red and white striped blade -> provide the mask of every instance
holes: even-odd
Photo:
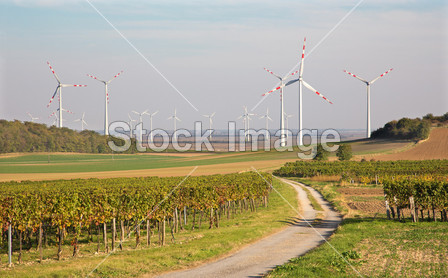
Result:
[[[110,82],[114,79],[120,76],[123,72],[124,71],[120,71],[120,72],[116,74],[113,78],[108,81],[109,82]]]
[[[366,80],[352,73],[347,71],[344,69],[344,73],[345,72],[350,75],[366,83],[368,83]]]
[[[310,85],[304,81],[302,80],[303,85],[309,89],[310,90],[314,92],[319,96],[331,104],[334,104],[331,101],[320,93]]]
[[[264,70],[265,70],[276,77],[281,80],[281,77],[269,70],[270,69],[264,68]]]
[[[375,82],[375,81],[389,73],[389,72],[393,70],[393,68],[390,69],[382,74],[381,75],[370,82],[369,83],[371,84]]]
[[[47,118],[51,118],[54,114],[55,116],[56,111],[52,111],[54,112]]]
[[[300,71],[298,70],[290,74],[290,76],[294,76],[295,75]]]
[[[306,41],[306,37],[305,36],[302,50],[301,62],[299,70],[299,76],[302,77],[303,73],[304,61],[305,45]]]
[[[103,80],[99,80],[97,77],[87,74],[86,75],[96,80],[102,81]]]
[[[82,85],[68,84],[61,84],[61,87],[87,87],[87,85]]]
[[[52,67],[48,61],[47,62],[47,63],[49,67],[52,72],[58,83],[61,83],[57,75]]]
[[[265,96],[271,93],[280,89],[281,89],[287,85],[284,84],[280,86],[279,86],[272,90],[262,95],[263,96]]]
[[[47,105],[48,108],[51,104],[54,98],[58,91],[59,87],[59,85],[56,89],[49,102]]]

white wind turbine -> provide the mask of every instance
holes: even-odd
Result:
[[[52,125],[55,125],[59,120],[58,114],[59,110],[59,108],[58,108],[54,111],[53,111],[51,115],[50,114],[48,118],[50,118],[54,116],[55,116],[55,120],[53,121]],[[68,112],[66,113],[74,114],[73,112],[65,109],[62,109],[63,112]]]
[[[48,61],[47,63],[48,65],[53,74],[56,79],[58,83],[58,86],[57,86],[55,91],[51,98],[49,104],[46,106],[48,107],[50,106],[54,98],[59,91],[59,110],[58,108],[59,114],[59,118],[58,116],[59,122],[59,127],[62,128],[63,124],[62,110],[63,112],[64,110],[62,107],[62,88],[65,87],[85,87],[88,85],[78,85],[66,84],[62,84],[60,80],[52,67]]]
[[[87,76],[88,76],[103,83],[105,86],[105,109],[104,128],[104,135],[109,135],[108,115],[108,105],[109,101],[108,84],[120,75],[120,74],[124,72],[122,70],[120,73],[116,74],[113,78],[108,81],[105,81],[101,80],[94,76],[87,74]]]
[[[244,127],[244,129],[245,141],[249,141],[250,137],[248,133],[248,132],[250,128],[250,120],[251,120],[250,116],[255,116],[255,114],[251,113],[248,112],[247,107],[248,106],[243,106],[244,110],[244,114],[237,118],[239,119],[243,119]]]
[[[81,118],[79,119],[75,119],[74,122],[78,122],[79,120],[81,123],[81,131],[85,130],[84,129],[84,124],[87,126],[88,125],[86,121],[84,120],[85,114],[85,112],[83,112],[83,114]]]
[[[392,71],[393,70],[392,68],[390,69],[371,81],[370,82],[356,75],[345,70],[343,71],[350,75],[365,83],[367,86],[367,127],[366,134],[367,138],[370,138],[371,134],[370,112],[370,85],[371,85],[380,78]]]
[[[132,138],[133,130],[132,122],[136,122],[136,120],[132,119],[130,115],[129,116],[129,112],[128,115],[129,121],[127,122],[130,128],[130,138]]]
[[[280,146],[286,146],[286,135],[285,131],[284,114],[284,106],[283,87],[284,87],[288,84],[292,84],[291,81],[287,83],[285,84],[286,80],[291,77],[299,71],[297,71],[291,74],[289,74],[284,77],[280,77],[280,76],[265,68],[264,67],[265,70],[273,75],[280,80],[280,86],[273,90],[267,93],[262,95],[263,96],[264,96],[274,91],[279,90],[280,90],[280,133],[281,131],[280,138]]]
[[[150,141],[153,142],[153,136],[152,132],[153,128],[153,117],[159,112],[157,111],[151,114],[149,114],[150,120]]]
[[[303,127],[302,123],[303,117],[302,115],[303,111],[302,104],[303,106],[302,93],[302,84],[307,88],[318,95],[331,104],[333,104],[331,101],[316,90],[313,87],[303,80],[304,61],[305,53],[305,47],[306,39],[305,37],[303,45],[301,61],[299,71],[298,69],[299,74],[299,78],[295,80],[292,80],[274,89],[267,93],[265,94],[268,94],[274,91],[281,89],[286,86],[288,86],[298,81],[299,81],[299,111],[298,115],[299,125],[298,127],[299,131],[298,135],[299,139],[298,141],[298,145],[303,145],[303,140],[302,131]],[[293,75],[298,72],[295,72],[291,74]]]
[[[209,118],[209,129],[212,130],[212,122],[213,124],[212,118],[214,117],[215,113],[214,111],[211,115],[203,115],[204,117]],[[209,135],[210,141],[212,138],[212,133],[210,133],[210,137]]]
[[[270,120],[271,122],[274,121],[270,118],[269,114],[269,110],[267,107],[266,114],[260,117],[260,119],[261,119],[265,118],[266,120],[266,132],[269,133],[268,125]],[[268,138],[266,135],[265,139],[268,140]]]
[[[138,115],[139,115],[139,123],[142,123],[143,121],[142,119],[143,115],[150,115],[148,112],[147,114],[148,110],[148,109],[140,113],[135,111],[131,111],[134,113]]]
[[[294,115],[290,114],[292,115],[289,115],[285,113],[284,115],[286,123],[286,130],[289,130],[289,124],[288,126],[289,118],[290,118]]]
[[[33,117],[28,111],[27,113],[30,118],[31,118],[31,122],[35,122],[33,121],[40,119],[37,117]]]
[[[177,141],[177,137],[176,139],[175,136],[174,137],[176,130],[176,121],[180,121],[178,122],[182,121],[177,117],[176,111],[176,107],[174,110],[174,115],[170,116],[167,120],[173,119],[174,129],[173,133],[173,137],[172,139],[173,141]]]

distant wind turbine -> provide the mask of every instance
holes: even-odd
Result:
[[[132,122],[136,122],[136,120],[132,119],[130,115],[128,113],[128,117],[129,119],[128,124],[130,128],[130,136],[132,139],[133,129]]]
[[[292,115],[289,115],[285,113],[284,114],[284,115],[286,123],[286,130],[289,130],[288,121],[289,123],[289,118],[290,118],[294,115],[290,114]]]
[[[209,118],[209,129],[212,130],[212,122],[213,124],[212,118],[214,117],[215,113],[214,111],[211,115],[203,115],[204,117]],[[210,137],[209,135],[210,141],[212,138],[212,133],[210,133]]]
[[[237,118],[239,119],[243,119],[244,127],[244,129],[245,141],[249,141],[250,137],[248,133],[248,132],[250,129],[250,120],[251,120],[250,116],[255,116],[255,114],[251,113],[248,112],[247,107],[248,106],[243,106],[244,110],[244,114]]]
[[[173,141],[177,141],[177,138],[175,138],[176,126],[176,121],[181,121],[177,116],[176,111],[176,107],[174,110],[174,114],[167,119],[168,120],[173,119],[174,129],[173,133],[173,137],[172,139]]]
[[[371,81],[370,82],[356,75],[345,70],[343,71],[350,75],[365,83],[367,86],[367,124],[366,137],[369,138],[371,137],[371,132],[370,113],[370,85],[371,85],[380,78],[384,76],[394,69],[392,69],[393,68],[390,69]]]
[[[31,122],[35,122],[33,121],[40,119],[37,117],[33,117],[28,111],[27,113],[30,118],[31,118]]]
[[[159,112],[157,111],[149,115],[150,119],[150,141],[153,142],[153,136],[152,132],[153,128],[153,117]]]
[[[148,110],[148,109],[140,113],[135,111],[131,111],[134,113],[138,115],[139,115],[139,123],[142,123],[143,121],[142,119],[143,115],[150,115],[148,112],[147,114]]]
[[[86,121],[84,120],[85,114],[85,112],[83,112],[83,114],[81,118],[79,119],[75,119],[74,122],[78,122],[79,120],[81,123],[81,131],[85,130],[84,129],[84,124],[87,126],[88,125]]]
[[[269,110],[267,107],[266,114],[260,117],[260,119],[261,119],[265,118],[266,120],[266,131],[269,135],[269,127],[268,129],[269,121],[273,122],[271,121],[274,121],[270,118],[269,114]],[[268,140],[268,138],[266,135],[265,139]]]
[[[60,79],[58,77],[49,62],[47,62],[48,65],[53,74],[56,79],[58,83],[58,86],[57,86],[55,91],[51,98],[49,104],[46,106],[48,107],[50,106],[54,98],[59,91],[59,110],[58,108],[59,114],[59,118],[58,116],[59,122],[59,127],[62,128],[63,126],[63,122],[62,111],[64,111],[62,107],[62,88],[65,87],[85,87],[88,85],[79,85],[65,84],[61,83]]]
[[[88,74],[86,75],[98,81],[103,83],[105,86],[105,109],[104,128],[104,133],[105,135],[109,135],[108,116],[108,105],[109,101],[108,84],[120,75],[120,74],[124,72],[122,70],[120,73],[116,74],[113,78],[108,81],[105,81],[101,80],[94,76]]]

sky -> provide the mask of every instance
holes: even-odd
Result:
[[[89,78],[86,73],[108,80],[122,70],[122,75],[110,84],[109,117],[111,121],[128,120],[128,114],[137,119],[131,111],[160,111],[154,118],[154,128],[172,129],[172,121],[167,120],[176,108],[180,122],[178,128],[192,129],[195,121],[201,121],[208,127],[208,120],[201,115],[216,112],[213,128],[225,130],[228,121],[237,121],[238,128],[242,128],[241,120],[237,120],[246,105],[255,115],[250,127],[263,128],[266,122],[260,118],[268,109],[273,120],[269,128],[279,128],[280,104],[278,91],[263,99],[262,94],[277,86],[278,80],[265,71],[265,67],[282,76],[298,67],[304,36],[307,40],[303,79],[332,101],[333,106],[305,88],[303,94],[303,128],[362,129],[366,127],[366,85],[343,72],[344,68],[370,81],[391,68],[395,69],[371,86],[371,113],[373,129],[383,126],[386,122],[403,117],[420,117],[428,113],[439,115],[448,112],[448,2],[442,0],[428,1],[407,0],[275,1],[262,0],[196,1],[120,1],[88,0],[0,0],[0,119],[29,121],[28,112],[39,118],[38,122],[50,124],[54,120],[47,118],[57,107],[57,101],[46,107],[57,85],[46,63],[50,62],[63,83],[89,85],[84,88],[63,88],[63,108],[71,110],[75,114],[63,114],[67,127],[80,129],[80,122],[72,122],[84,113],[89,129],[102,130],[104,118],[104,84]],[[289,119],[289,128],[298,128],[298,88],[297,83],[284,90],[285,112],[294,116]],[[149,128],[149,118],[144,116],[144,127]],[[104,19],[93,7],[103,14]]]

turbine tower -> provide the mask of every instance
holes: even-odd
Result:
[[[31,118],[31,122],[35,122],[33,121],[40,119],[37,117],[33,117],[28,111],[27,113],[30,118]]]
[[[176,107],[174,110],[174,115],[173,115],[166,120],[168,120],[173,119],[174,129],[173,133],[173,137],[172,139],[173,141],[177,141],[177,137],[176,139],[175,136],[174,137],[176,130],[176,121],[180,121],[178,122],[182,121],[177,117],[176,111]]]
[[[153,136],[152,132],[153,128],[153,116],[154,116],[159,112],[157,111],[151,114],[149,114],[150,120],[150,142],[153,142]]]
[[[58,116],[59,122],[59,127],[62,128],[63,126],[63,122],[62,111],[64,111],[64,109],[62,107],[62,88],[65,87],[85,87],[88,85],[79,85],[65,84],[61,83],[60,79],[58,77],[49,62],[47,62],[48,65],[53,74],[56,79],[58,83],[58,85],[47,106],[48,107],[50,106],[54,98],[59,91],[59,110],[58,108],[59,114],[59,118]]]
[[[263,96],[264,96],[276,90],[280,90],[280,133],[281,131],[280,138],[280,146],[284,147],[285,145],[286,147],[286,135],[285,131],[284,114],[284,105],[283,88],[285,85],[285,81],[292,76],[297,73],[297,71],[291,74],[289,74],[284,77],[280,77],[280,76],[265,68],[264,69],[280,80],[280,86],[273,90],[267,93],[262,95]]]
[[[370,139],[371,133],[370,112],[370,85],[371,85],[380,78],[384,76],[394,69],[392,68],[390,69],[371,81],[370,82],[352,73],[345,70],[343,71],[350,75],[365,83],[367,86],[367,124],[366,137]]]
[[[80,121],[81,123],[81,131],[85,130],[84,129],[84,124],[87,126],[88,125],[84,119],[85,115],[85,112],[83,112],[83,114],[81,118],[79,119],[75,119],[74,122],[76,122]]]
[[[209,129],[212,130],[212,122],[213,124],[212,118],[214,117],[215,113],[214,111],[211,115],[203,115],[204,117],[209,118]],[[210,140],[212,140],[212,133],[210,133],[210,137],[209,135]]]
[[[120,75],[120,74],[124,72],[122,70],[120,73],[116,74],[113,78],[108,81],[105,81],[101,80],[94,76],[87,74],[87,76],[88,76],[103,83],[105,86],[105,109],[104,128],[104,135],[109,135],[108,115],[108,105],[109,101],[108,84]]]
[[[260,119],[261,119],[265,118],[266,120],[266,132],[269,133],[268,125],[270,120],[271,122],[273,121],[269,116],[269,110],[267,107],[266,114],[260,117]],[[265,140],[268,140],[268,138],[269,137],[265,136]]]
[[[299,81],[299,109],[298,113],[299,127],[298,125],[299,131],[298,136],[299,140],[298,141],[298,145],[303,145],[303,140],[302,131],[303,127],[302,122],[303,118],[302,113],[303,115],[303,110],[302,105],[303,107],[302,94],[302,84],[307,88],[331,104],[333,104],[329,99],[324,96],[319,92],[313,88],[313,87],[303,80],[304,61],[305,53],[305,49],[306,37],[303,44],[301,61],[299,71],[298,69],[299,74],[299,78],[295,80],[292,80],[274,89],[267,93],[265,94],[268,94],[274,91],[281,89],[286,86],[288,86],[298,81]],[[295,72],[290,75],[293,75],[298,72]]]

